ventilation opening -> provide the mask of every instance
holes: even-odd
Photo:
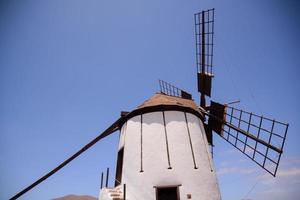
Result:
[[[156,200],[180,200],[179,195],[179,190],[177,186],[175,187],[160,187],[156,188]]]
[[[124,149],[125,148],[123,148],[119,150],[117,159],[116,174],[115,186],[116,186],[120,185],[122,176],[123,161]]]

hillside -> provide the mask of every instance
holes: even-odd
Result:
[[[54,200],[97,200],[97,198],[91,196],[85,195],[68,195],[66,196],[53,199]]]

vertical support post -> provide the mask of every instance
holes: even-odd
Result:
[[[168,142],[167,132],[166,125],[165,114],[163,110],[162,112],[163,116],[164,130],[165,134],[166,146],[167,151],[168,165],[168,169],[172,169],[170,161],[170,156]]]
[[[141,158],[140,162],[141,166],[140,173],[144,172],[143,169],[143,114],[141,114],[141,122],[140,120],[141,124],[140,131],[141,131],[140,140],[140,146],[141,144],[140,148],[141,154],[140,153]]]
[[[259,138],[262,124],[263,116],[260,117],[260,122],[258,130],[257,138],[259,139],[261,138]],[[254,151],[252,158],[255,159],[256,150],[257,148],[257,143],[258,143],[256,140]]]
[[[229,124],[232,124],[232,120],[233,116],[234,112],[233,114],[234,110],[234,109],[232,106],[231,109],[230,120]],[[228,130],[227,137],[227,141],[229,141],[229,137],[230,133],[229,135],[231,129],[232,128],[228,127],[229,129]]]
[[[162,89],[161,80],[159,79],[160,92],[162,93]]]
[[[205,18],[205,13],[206,12],[202,11],[202,36],[201,34],[202,38],[202,44],[201,51],[202,49],[201,56],[201,62],[202,66],[201,69],[201,73],[203,77],[202,79],[202,83],[201,83],[204,90],[205,88],[205,55],[206,57],[205,52],[205,21],[204,16]],[[201,94],[201,97],[200,106],[205,109],[206,105],[205,99],[205,95],[203,91]]]
[[[126,200],[126,184],[123,184],[123,200]]]
[[[241,109],[240,112],[238,123],[238,128],[240,128],[240,125],[242,118],[243,111]],[[235,146],[237,146],[237,142],[239,138],[239,133],[240,132],[236,131],[237,134],[236,135]]]
[[[286,138],[287,133],[289,125],[290,124],[286,124],[286,128],[285,133],[283,138],[283,142],[281,148],[282,151],[283,149]],[[278,161],[277,163],[279,163],[281,158],[281,154],[279,154]],[[277,172],[278,166],[277,164],[275,170],[274,174],[278,173]]]
[[[272,143],[271,142],[273,132],[275,121],[273,118],[271,130],[269,137],[268,144]],[[266,155],[264,159],[263,166],[264,168],[266,160],[268,156],[269,147],[267,147],[266,152],[266,154],[264,155]]]
[[[103,171],[101,174],[101,187],[100,187],[102,190],[103,186]]]
[[[194,169],[198,169],[196,165],[195,157],[192,143],[190,132],[188,124],[187,116],[186,112],[184,112],[185,120],[188,134],[190,146],[192,155],[193,162],[194,164]]]
[[[108,183],[109,175],[109,168],[107,168],[106,175],[106,189],[108,187]]]
[[[249,117],[249,121],[247,129],[247,132],[248,134],[250,129],[252,117],[252,112],[251,112]],[[245,152],[247,144],[247,141],[248,137],[246,137],[245,142],[245,143],[244,147],[243,152]]]
[[[213,59],[213,52],[214,42],[214,38],[212,34],[211,41],[211,49],[210,56],[211,54],[211,58],[210,62],[211,60],[210,65],[210,73],[212,74]],[[214,33],[214,8],[211,10],[213,10],[212,15],[212,31],[211,29],[213,35]]]

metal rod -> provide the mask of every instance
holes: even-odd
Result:
[[[160,92],[162,93],[163,92],[162,89],[161,80],[159,79]]]
[[[207,53],[208,55],[210,52],[210,47],[209,45],[205,45],[205,50]],[[207,35],[207,40],[205,41],[209,43],[210,41],[210,36],[211,35],[207,34],[205,36]],[[207,21],[211,20],[210,19],[210,12],[207,12]],[[208,33],[210,30],[210,24],[208,23],[206,25]],[[208,63],[210,63],[210,57],[206,55],[207,60],[205,61]],[[209,73],[209,67],[205,65],[206,67],[205,72]]]
[[[101,187],[100,187],[102,190],[103,186],[103,171],[101,174]]]
[[[186,112],[184,112],[185,120],[188,134],[190,146],[192,155],[192,157],[194,165],[194,169],[198,169],[196,164],[194,152],[193,148],[192,141],[191,137],[188,123],[187,116]]]
[[[143,172],[143,114],[141,114],[141,118],[140,122],[141,124],[140,129],[141,133],[140,138],[140,146],[141,144],[140,149],[141,152],[140,157],[141,158],[140,161],[141,167],[140,172]]]
[[[261,115],[260,121],[260,125],[259,126],[257,138],[259,138],[260,134],[260,133],[262,122],[263,117]],[[255,155],[257,147],[257,140],[255,144],[255,149],[253,154],[253,158],[255,158]]]
[[[194,15],[195,29],[195,36],[196,50],[196,58],[197,72],[197,74],[199,70],[198,67],[199,62],[198,61],[198,53],[199,55],[198,50],[198,41],[197,34],[198,36],[197,31],[197,14]]]
[[[205,33],[204,35],[205,31],[205,23],[204,25],[205,19],[204,21],[205,14],[203,10],[202,15],[202,45],[201,49],[202,51],[201,61],[202,65],[201,68],[201,72],[204,77],[205,73],[205,67],[204,69],[205,61]],[[201,107],[205,109],[206,102],[205,101],[205,95],[203,91],[201,94],[201,99],[200,103]],[[203,76],[202,80],[202,84],[201,82],[202,86],[201,86],[204,90],[205,86],[205,79]]]
[[[123,200],[126,200],[126,184],[123,184]]]
[[[203,132],[202,130],[201,133],[202,137],[206,152],[208,161],[209,162],[209,166],[212,173],[213,171],[213,170],[210,157],[209,158],[209,153],[207,148],[209,147],[208,141],[207,140],[207,136],[205,134],[205,128]],[[213,159],[213,145],[211,145],[211,153]],[[199,120],[200,122],[200,119]]]
[[[286,128],[284,137],[283,142],[281,148],[282,151],[285,143],[285,141],[286,137],[289,125],[288,123]],[[278,163],[279,163],[281,158],[281,154],[280,154],[278,159]],[[278,164],[275,169],[275,175],[278,169]]]
[[[168,163],[168,169],[172,169],[170,160],[170,156],[168,143],[168,139],[166,125],[165,114],[163,110],[162,112],[163,117],[164,129],[165,134],[166,146],[167,153]]]
[[[266,157],[264,159],[263,166],[265,166],[266,158],[268,155],[269,148],[267,148],[266,153]],[[268,142],[270,145],[272,137],[272,133],[270,133]],[[274,124],[275,124],[275,120],[273,120],[271,131],[272,132],[273,132]]]
[[[233,101],[231,102],[225,104],[227,105],[232,105],[230,104],[240,103],[240,100],[235,100],[237,101]]]
[[[141,168],[140,172],[144,172],[143,165],[143,114],[141,114],[141,130],[140,128],[141,132],[141,136],[140,138],[141,150],[140,148],[141,152]]]
[[[247,132],[249,132],[250,128],[251,121],[252,117],[252,112],[249,117],[249,123],[247,128]],[[247,138],[246,136],[245,143],[245,144],[243,152],[245,152],[246,147],[247,143],[248,136]]]
[[[231,109],[230,122],[229,121],[230,125],[232,123],[233,109]],[[229,134],[227,135],[227,139],[229,142]],[[230,126],[228,131],[229,132],[230,132]]]
[[[107,168],[106,175],[106,185],[105,183],[107,189],[108,186],[109,174],[109,168]]]
[[[212,17],[212,34],[214,33],[214,9],[212,9],[213,16]],[[211,47],[212,47],[211,50],[211,55],[213,55],[213,51],[214,45],[213,46],[214,42],[214,37],[212,36]],[[212,74],[212,69],[213,61],[213,57],[211,57],[211,61],[210,66],[211,64],[211,69],[210,73]]]
[[[238,124],[238,128],[240,128],[240,126],[242,115],[242,113],[244,112],[240,111],[239,121]],[[235,147],[237,144],[237,139],[239,135],[239,134],[238,130],[236,136]]]

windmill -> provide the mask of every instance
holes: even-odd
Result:
[[[209,106],[206,102],[206,97],[211,97],[211,89],[213,76],[214,16],[214,9],[210,9],[195,14],[196,59],[197,69],[198,90],[200,94],[200,106],[195,103],[190,93],[159,79],[160,91],[130,112],[122,112],[120,117],[98,136],[54,169],[11,198],[15,200],[48,178],[102,139],[119,130],[120,134],[116,167],[115,188],[102,188],[99,196],[99,200],[114,199],[128,199],[132,200],[139,199],[173,200],[186,199],[199,199],[216,200],[221,199],[217,180],[209,147],[213,145],[213,133],[218,135],[248,157],[273,176],[276,176],[286,137],[288,125],[284,123],[229,106],[230,105],[211,101]]]

